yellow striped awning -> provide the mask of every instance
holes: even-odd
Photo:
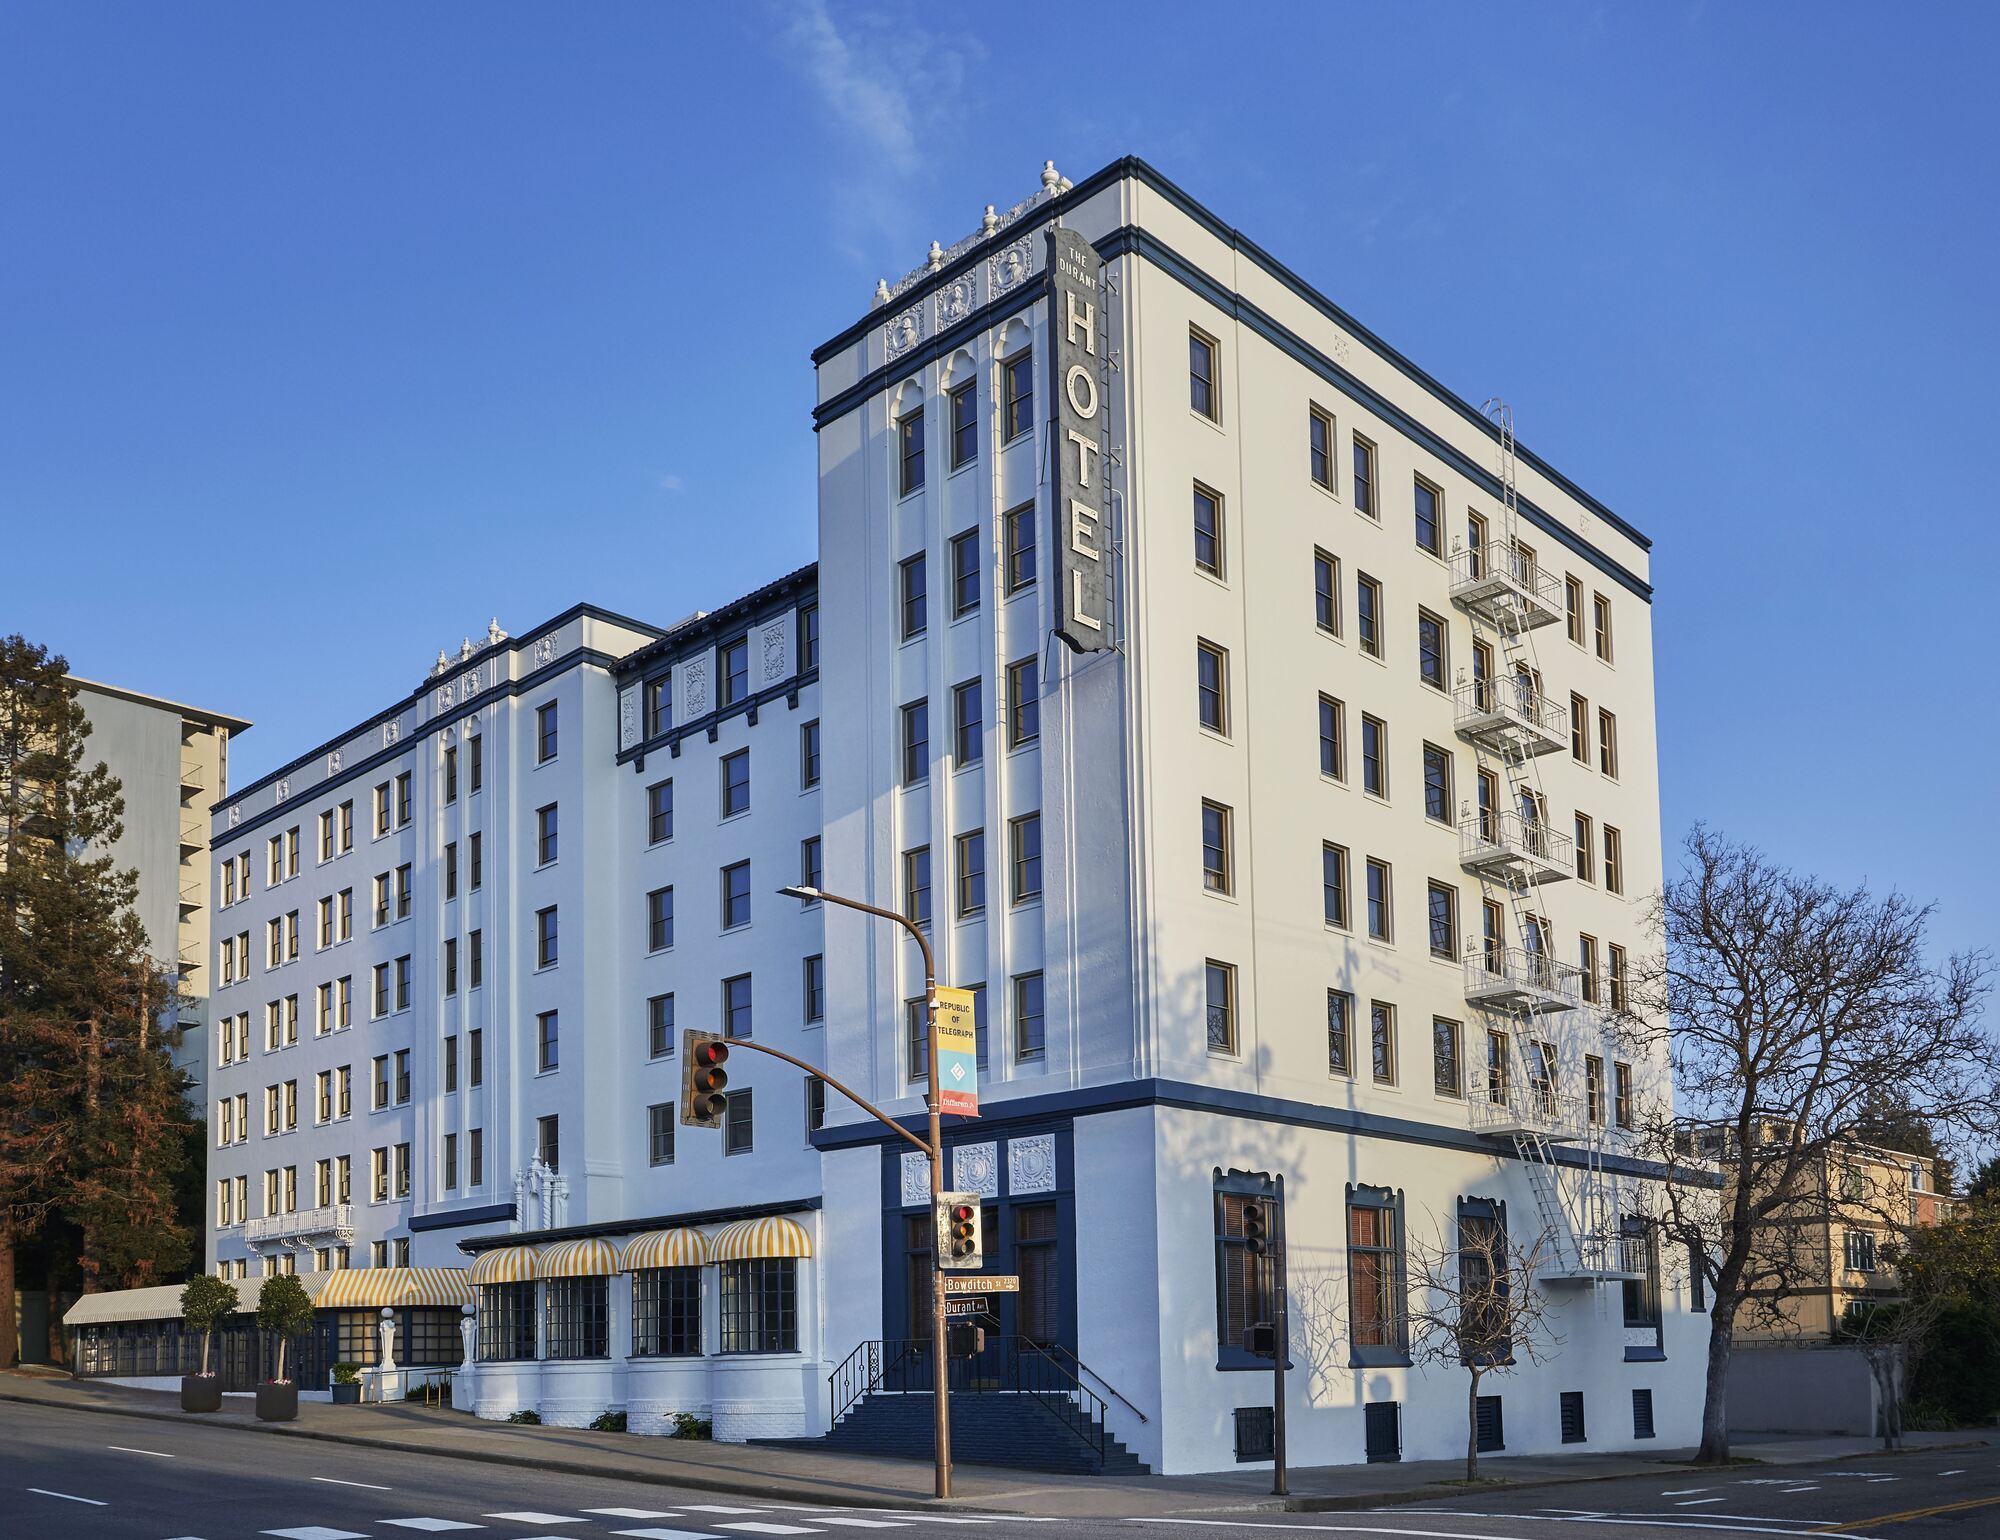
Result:
[[[563,1242],[541,1249],[537,1261],[535,1275],[543,1279],[606,1276],[618,1271],[618,1251],[610,1241],[588,1238]]]
[[[461,1307],[472,1300],[466,1270],[455,1268],[415,1268],[391,1267],[335,1270],[321,1275],[312,1301],[317,1309],[368,1309],[402,1306]]]
[[[698,1231],[678,1228],[645,1233],[628,1240],[622,1248],[618,1270],[624,1272],[701,1265],[709,1260],[708,1242]]]
[[[531,1246],[505,1246],[477,1254],[470,1271],[470,1283],[475,1286],[530,1282],[536,1278],[537,1250]]]
[[[810,1238],[801,1224],[786,1218],[774,1216],[733,1222],[712,1235],[709,1242],[710,1260],[719,1262],[773,1258],[809,1258],[812,1254]]]

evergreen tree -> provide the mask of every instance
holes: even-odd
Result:
[[[108,849],[121,833],[124,804],[119,783],[105,765],[85,763],[89,725],[63,659],[17,635],[0,639],[0,1300],[12,1301],[15,1244],[62,1219],[79,1239],[74,1264],[85,1291],[157,1281],[185,1264],[192,1250],[189,1233],[177,1222],[173,1178],[186,1159],[188,1111],[160,1021],[175,999],[171,977],[149,954],[148,938],[134,908],[137,874],[118,868]],[[16,1346],[10,1333],[0,1334],[0,1364],[12,1362]]]

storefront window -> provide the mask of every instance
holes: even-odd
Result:
[[[550,1279],[547,1284],[547,1357],[552,1360],[608,1357],[607,1279],[600,1277]]]
[[[636,1271],[632,1275],[633,1328],[633,1356],[699,1356],[702,1351],[700,1267],[687,1266]]]
[[[794,1258],[771,1258],[725,1263],[720,1268],[722,1353],[789,1353],[798,1351],[797,1316],[797,1264]]]
[[[532,1282],[481,1285],[478,1291],[478,1358],[483,1362],[536,1359],[536,1285]]]

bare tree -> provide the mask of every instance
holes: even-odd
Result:
[[[1632,1152],[1659,1164],[1666,1180],[1644,1184],[1648,1222],[1687,1253],[1712,1295],[1700,1463],[1727,1461],[1726,1389],[1732,1341],[1741,1320],[1788,1320],[1788,1303],[1828,1279],[1829,1206],[1841,1201],[1842,1172],[1881,1126],[1885,1104],[1926,1125],[1948,1143],[1994,1131],[2000,1084],[2000,1049],[1979,1023],[1991,963],[1985,954],[1954,955],[1935,965],[1924,949],[1929,910],[1895,893],[1877,897],[1864,885],[1846,891],[1779,867],[1755,850],[1697,826],[1685,841],[1686,869],[1655,900],[1656,952],[1633,967],[1621,1029],[1657,1052],[1664,1037],[1678,1111],[1661,1095],[1636,1108]]]
[[[1482,1380],[1489,1374],[1510,1372],[1522,1360],[1539,1364],[1558,1343],[1538,1277],[1549,1258],[1545,1234],[1526,1247],[1510,1239],[1501,1216],[1463,1214],[1455,1221],[1443,1221],[1434,1243],[1411,1245],[1408,1254],[1408,1324],[1411,1357],[1418,1364],[1461,1368],[1468,1375],[1466,1481],[1478,1480],[1478,1409]]]
[[[1885,1450],[1902,1447],[1902,1391],[1943,1315],[1947,1302],[1944,1296],[1926,1291],[1856,1300],[1848,1306],[1840,1324],[1840,1339],[1858,1347],[1867,1361],[1881,1408],[1881,1434]]]

